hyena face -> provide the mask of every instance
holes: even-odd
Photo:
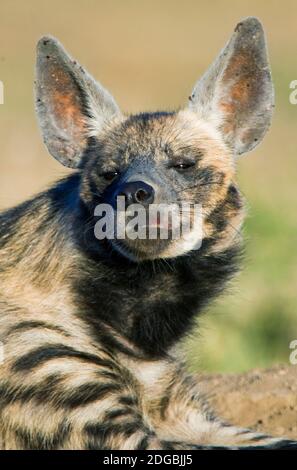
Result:
[[[53,156],[67,166],[78,169],[81,173],[81,201],[94,216],[94,225],[97,204],[107,204],[115,210],[106,220],[114,223],[109,243],[127,257],[137,260],[174,257],[184,254],[199,246],[200,238],[216,241],[216,245],[229,245],[240,226],[243,212],[241,198],[234,179],[234,158],[254,148],[263,137],[270,124],[273,106],[273,91],[263,30],[256,18],[238,25],[230,40],[209,70],[195,86],[186,109],[171,113],[163,112],[124,116],[109,93],[91,78],[79,64],[71,59],[57,41],[51,38],[42,38],[38,46],[37,77],[37,109],[46,145]],[[145,210],[145,237],[120,237],[117,223],[123,211],[116,205],[121,195],[125,210],[139,205]],[[172,236],[175,228],[174,214],[163,220],[159,213],[148,214],[153,205],[164,205],[177,208],[180,237]],[[189,230],[184,233],[181,227],[184,206],[191,222]],[[200,211],[201,233],[193,223],[197,204]],[[161,236],[163,229],[167,230],[168,237]],[[151,232],[157,236],[150,237]]]
[[[187,110],[173,113],[140,114],[115,122],[105,134],[94,138],[89,148],[83,175],[82,197],[92,209],[100,201],[117,208],[117,197],[122,195],[129,208],[135,204],[146,209],[146,226],[145,237],[132,239],[128,235],[123,239],[114,239],[109,242],[124,254],[137,259],[174,257],[186,253],[195,246],[199,247],[199,238],[203,235],[196,225],[203,222],[202,233],[209,234],[210,226],[208,222],[209,215],[225,198],[233,178],[234,168],[232,155],[218,134],[191,111]],[[191,226],[188,231],[184,226],[187,215]],[[151,209],[161,209],[154,213]]]

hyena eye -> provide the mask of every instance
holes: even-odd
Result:
[[[111,181],[116,178],[119,174],[119,172],[117,171],[109,171],[111,172],[106,172],[100,175],[107,181]]]
[[[177,163],[172,166],[175,170],[179,171],[183,171],[188,169],[194,166],[195,164],[196,163],[192,161],[189,161],[185,162],[181,162]]]

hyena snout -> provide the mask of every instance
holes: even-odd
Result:
[[[121,196],[125,198],[125,204],[126,208],[133,204],[140,204],[145,207],[147,207],[154,202],[155,196],[155,191],[153,187],[149,184],[143,181],[131,181],[133,182],[128,182],[121,185],[118,189],[115,194],[115,198]]]

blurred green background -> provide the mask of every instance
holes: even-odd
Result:
[[[113,94],[122,108],[127,112],[176,108],[185,102],[196,80],[208,66],[227,40],[238,21],[246,16],[255,15],[262,20],[266,29],[276,90],[276,110],[272,128],[262,145],[238,162],[238,176],[249,206],[245,230],[247,253],[244,269],[225,295],[212,306],[200,322],[200,328],[186,344],[186,350],[192,369],[235,371],[282,362],[288,363],[290,341],[297,338],[297,215],[297,151],[297,107],[289,103],[289,83],[297,77],[297,35],[296,26],[297,2],[288,0],[263,2],[256,1],[136,0],[60,0],[42,1],[0,0],[0,77],[5,87],[5,102],[0,108],[0,207],[4,208],[23,200],[67,172],[47,154],[41,140],[35,119],[32,88],[34,77],[35,43],[41,35],[49,33],[58,37],[69,51],[99,79]]]

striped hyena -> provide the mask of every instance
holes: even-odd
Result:
[[[69,56],[55,39],[46,36],[39,41],[37,51],[36,108],[45,143],[50,153],[63,164],[76,170],[71,175],[32,199],[0,215],[0,336],[5,349],[0,371],[0,441],[3,449],[159,449],[280,448],[297,446],[293,442],[260,434],[224,423],[211,412],[195,380],[185,372],[183,364],[178,358],[177,345],[191,329],[196,316],[222,288],[236,270],[241,249],[240,230],[244,214],[244,204],[235,179],[235,157],[251,150],[261,141],[270,124],[273,107],[273,90],[262,26],[256,18],[249,18],[237,25],[230,40],[209,70],[195,86],[186,109],[175,112],[144,113],[128,116],[122,114],[111,95]],[[98,239],[95,235],[95,208],[101,203],[112,203],[121,194],[126,204],[140,203],[147,211],[153,203],[179,204],[185,202],[202,204],[203,241],[200,249],[195,249],[197,236],[162,239],[159,232],[156,239]]]

